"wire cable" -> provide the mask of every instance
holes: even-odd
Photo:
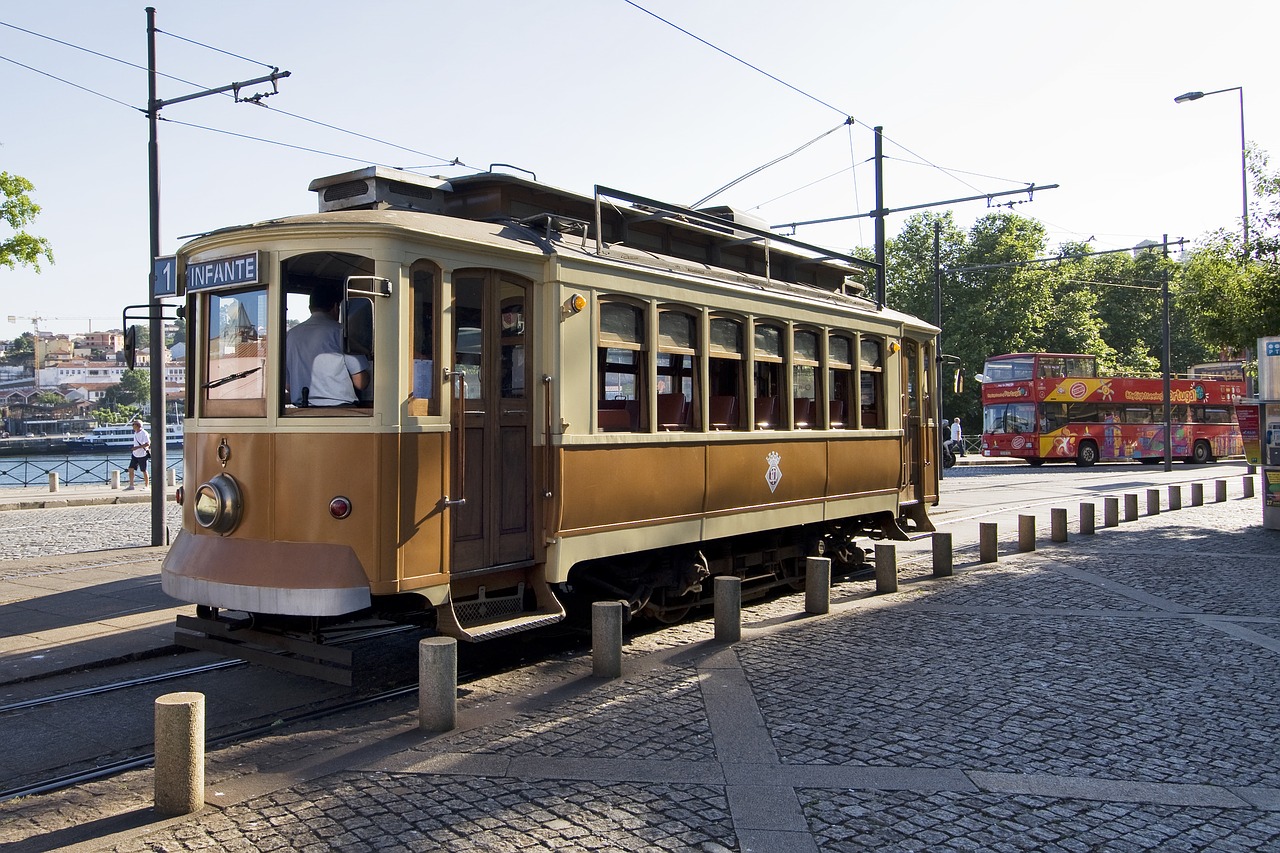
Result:
[[[849,112],[843,111],[829,103],[793,85],[700,37],[693,33],[630,0],[623,0],[623,2],[696,40],[704,45],[774,81],[809,99],[842,115],[848,116]]]
[[[622,0],[627,4],[690,37],[730,59],[743,65],[806,98],[847,117],[850,122],[855,123],[867,129],[875,130],[865,123],[852,117],[852,111],[843,110],[820,98],[770,73],[678,25],[671,21],[643,7],[633,0]],[[938,166],[901,143],[881,133],[881,137],[893,143],[904,151],[954,179],[978,193],[983,191],[959,177]]]
[[[812,139],[790,152],[780,156],[769,162],[757,167],[704,197],[690,206],[696,210],[711,199],[747,179],[801,152],[842,127],[846,124],[850,123],[854,120],[850,118],[844,122]]]
[[[25,69],[73,87],[85,92],[145,114],[146,111],[104,93],[86,87],[37,68],[25,64],[5,56],[0,56],[0,60],[6,61]]]
[[[273,70],[278,70],[278,66],[272,65],[255,60],[197,41],[156,28],[155,32],[177,40],[234,58]]]
[[[193,123],[170,119],[161,116],[160,120],[170,124],[234,137],[320,155],[357,162],[370,162],[366,158],[340,154],[323,150],[279,141],[266,138]],[[385,166],[389,168],[396,168],[390,164],[373,161],[373,165]]]

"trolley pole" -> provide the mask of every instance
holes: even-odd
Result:
[[[155,262],[160,253],[160,208],[158,130],[159,113],[164,106],[213,94],[233,92],[237,102],[245,99],[240,96],[240,88],[267,82],[272,83],[273,91],[246,99],[255,101],[276,93],[277,79],[290,76],[290,72],[273,68],[271,75],[166,100],[157,98],[156,25],[156,9],[147,6],[148,80],[147,116],[149,123],[148,158],[149,198],[149,246],[147,303],[149,310],[149,356],[151,457],[151,523],[152,527],[151,544],[156,546],[165,544],[165,505],[167,494],[167,419],[164,376],[164,331],[161,296],[157,295]]]

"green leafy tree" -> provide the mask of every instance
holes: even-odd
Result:
[[[1250,245],[1246,256],[1241,235],[1223,230],[1214,233],[1199,244],[1183,268],[1177,291],[1177,303],[1180,311],[1194,320],[1194,328],[1200,340],[1210,349],[1227,348],[1243,353],[1256,345],[1256,338],[1280,333],[1280,172],[1268,172],[1268,158],[1264,153],[1250,149],[1248,166],[1253,192]]]
[[[139,407],[113,402],[109,404],[105,401],[111,393],[111,389],[104,393],[104,399],[94,411],[95,418],[102,424],[120,424],[127,423],[138,417],[141,417],[141,411]]]
[[[5,360],[8,364],[18,366],[31,366],[34,362],[34,335],[30,332],[26,332],[13,340],[7,348]]]
[[[119,384],[121,401],[125,403],[142,403],[149,399],[150,389],[150,376],[148,371],[143,369],[124,370]]]
[[[13,269],[19,265],[30,266],[40,273],[40,263],[42,259],[53,262],[52,247],[47,239],[29,234],[24,230],[40,212],[40,207],[32,201],[29,194],[34,190],[34,185],[25,178],[0,171],[0,217],[12,233],[0,240],[0,265]]]

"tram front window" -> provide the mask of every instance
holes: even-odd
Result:
[[[203,314],[198,321],[203,327],[207,344],[201,398],[204,415],[217,417],[234,416],[266,416],[265,369],[267,354],[267,292],[264,288],[240,291],[210,293],[196,308]]]

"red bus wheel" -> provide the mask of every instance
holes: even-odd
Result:
[[[1079,467],[1089,467],[1095,464],[1099,458],[1099,454],[1096,444],[1090,441],[1081,442],[1078,452],[1076,462]]]

